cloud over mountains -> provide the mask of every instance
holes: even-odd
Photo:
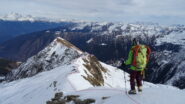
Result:
[[[14,12],[27,15],[28,14],[30,14],[34,16],[39,16],[53,18],[75,19],[87,20],[102,21],[112,21],[133,22],[137,21],[152,22],[158,22],[164,24],[171,24],[178,23],[185,24],[185,22],[183,22],[183,18],[185,18],[185,5],[184,7],[185,1],[183,0],[175,0],[177,1],[171,0],[118,0],[1,0],[0,3],[0,15],[4,15],[11,12]]]

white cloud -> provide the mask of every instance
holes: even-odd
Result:
[[[60,18],[88,20],[103,21],[121,21],[125,22],[144,21],[158,22],[167,24],[174,23],[180,23],[185,24],[184,20],[185,16],[185,0],[0,0],[0,15],[3,15],[12,12],[16,12],[22,14],[30,14],[34,16],[38,16],[54,18]]]

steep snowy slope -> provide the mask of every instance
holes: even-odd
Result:
[[[171,85],[177,86],[182,89],[185,88],[185,68],[184,70],[185,62],[184,64],[185,56],[184,52],[185,50],[185,31],[182,30],[177,32],[172,32],[171,34],[161,37],[156,40],[157,46],[162,46],[166,44],[168,44],[166,50],[165,48],[161,51],[157,51],[159,52],[158,59],[156,60],[161,60],[158,63],[161,67],[156,70],[156,74],[157,72],[158,71],[162,71],[162,69],[167,72],[166,73],[165,75],[163,73],[163,76],[166,76],[161,82],[164,81],[166,84]]]
[[[123,79],[123,74],[121,70],[115,69],[110,69],[106,66],[98,61],[95,56],[85,53],[80,50],[68,42],[61,38],[57,38],[47,47],[36,55],[30,58],[17,69],[13,71],[7,76],[6,80],[15,80],[11,82],[5,82],[0,84],[0,92],[4,92],[0,96],[0,104],[14,104],[12,103],[21,104],[43,104],[53,96],[56,92],[60,91],[64,91],[64,92],[81,90],[96,86],[116,87],[121,88],[123,87],[123,82],[119,79]]]
[[[50,70],[59,66],[69,63],[76,58],[77,58],[83,53],[80,50],[68,42],[62,39],[58,38],[57,38],[47,47],[36,55],[28,59],[27,62],[23,63],[19,68],[13,71],[12,72],[12,73],[7,76],[8,81],[9,80],[12,80],[21,78],[28,77],[32,76],[42,71],[45,71]]]

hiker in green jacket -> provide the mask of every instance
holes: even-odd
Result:
[[[132,43],[133,45],[129,52],[128,57],[128,59],[123,63],[126,65],[130,65],[130,68],[129,69],[131,70],[130,77],[130,82],[131,90],[127,93],[132,94],[136,94],[135,85],[135,79],[137,84],[138,90],[140,93],[142,90],[142,81],[143,77],[142,75],[147,64],[149,60],[149,55],[150,57],[151,50],[148,46],[139,44],[139,41],[135,39],[133,39],[133,43]]]

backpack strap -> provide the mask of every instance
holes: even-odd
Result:
[[[136,57],[138,56],[138,52],[141,46],[139,45],[137,45],[132,48],[133,54],[133,60],[132,64],[133,66],[137,66]]]
[[[145,46],[147,49],[147,64],[149,62],[149,58],[151,53],[151,49],[147,46],[145,44]]]

